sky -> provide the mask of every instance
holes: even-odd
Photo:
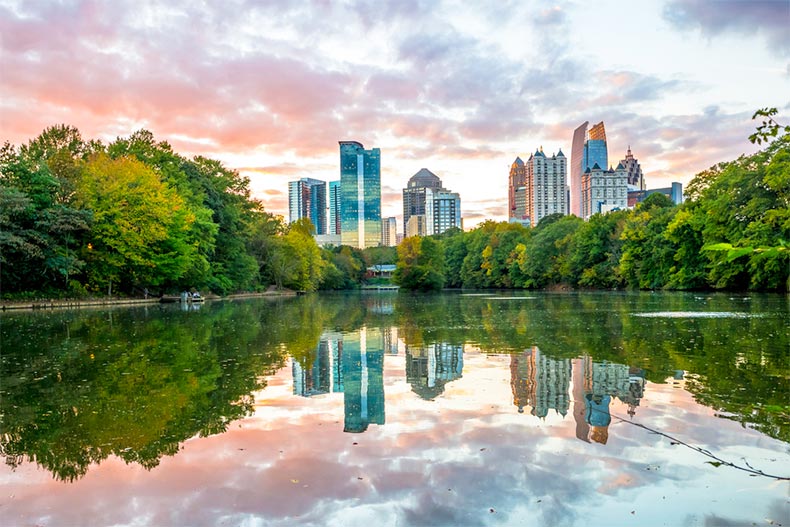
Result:
[[[84,137],[108,142],[143,128],[184,155],[214,157],[250,179],[250,189],[269,211],[287,217],[287,183],[302,177],[339,180],[339,140],[354,140],[381,150],[382,215],[402,217],[402,190],[411,176],[424,166],[439,176],[447,189],[461,193],[463,223],[467,230],[485,219],[506,220],[508,172],[516,155],[525,159],[537,149],[570,155],[573,130],[584,121],[605,123],[611,163],[623,158],[629,145],[644,170],[647,188],[665,187],[675,180],[686,185],[698,171],[758,150],[746,140],[755,127],[752,114],[760,108],[777,106],[782,124],[790,121],[790,0],[503,1],[491,2],[401,0],[229,1],[44,1],[0,0],[0,140],[20,145],[60,122],[77,127]]]

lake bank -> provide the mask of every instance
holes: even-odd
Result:
[[[0,301],[0,311],[15,310],[60,309],[71,309],[87,307],[156,304],[160,303],[160,297],[138,298],[110,298],[106,298],[62,299],[37,299],[8,301],[4,300]],[[211,295],[206,296],[206,300],[230,300],[240,298],[250,298],[284,296],[295,296],[296,292],[288,290],[271,291],[252,293],[240,293],[223,296]]]

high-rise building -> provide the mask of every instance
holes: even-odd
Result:
[[[645,185],[644,176],[640,165],[637,159],[633,156],[629,145],[625,158],[619,162],[624,166],[627,173],[627,183],[629,191],[645,190]]]
[[[445,189],[432,189],[428,188],[425,193],[425,223],[426,235],[440,234],[452,228],[462,228],[461,221],[461,202],[459,194]]]
[[[582,217],[582,178],[586,170],[596,164],[604,169],[608,166],[608,155],[605,129],[602,121],[587,130],[589,122],[586,121],[574,131],[571,156],[570,183],[570,192],[571,196],[570,213]]]
[[[309,178],[303,178],[297,181],[293,181],[289,182],[289,224],[303,218],[309,218],[313,224],[316,230],[316,234],[321,235],[326,234],[326,183],[320,180]]]
[[[524,162],[518,156],[511,165],[509,177],[508,215],[509,219],[526,220],[526,209],[519,207],[518,198],[517,194],[519,189],[525,187],[526,181],[526,168]]]
[[[409,234],[408,230],[409,219],[413,216],[425,216],[426,200],[425,193],[427,189],[442,189],[442,183],[438,176],[423,167],[408,180],[407,187],[403,189],[403,216],[404,232],[405,236],[416,235],[424,235],[424,232],[418,232],[415,234]]]
[[[530,414],[543,418],[547,416],[550,409],[554,409],[558,413],[564,417],[569,410],[570,402],[568,391],[572,373],[570,359],[554,359],[543,354],[536,345],[522,353],[511,356],[511,385],[514,405],[518,407],[519,414],[523,412],[525,406],[532,406]]]
[[[378,246],[381,240],[381,192],[380,169],[380,151],[377,147],[366,151],[361,143],[354,141],[340,141],[340,192],[341,244],[361,248]]]
[[[397,245],[397,223],[395,217],[387,217],[382,220],[382,236],[381,245],[387,247],[392,247]]]
[[[441,180],[435,174],[424,168],[410,178],[407,187],[403,189],[404,223],[404,236],[425,236],[442,233],[453,227],[462,228],[461,217],[461,204],[460,195],[443,188]]]
[[[561,150],[549,157],[544,154],[542,148],[530,156],[526,164],[526,194],[525,199],[526,215],[530,220],[532,228],[536,226],[543,217],[556,213],[568,214],[568,208],[566,187],[567,171],[567,159]]]
[[[329,217],[328,234],[335,235],[341,235],[341,230],[340,185],[341,181],[331,181],[329,184]]]
[[[626,209],[628,205],[627,173],[623,165],[619,163],[615,170],[603,170],[596,162],[592,168],[586,169],[582,179],[582,208],[580,217],[586,220],[594,214]]]

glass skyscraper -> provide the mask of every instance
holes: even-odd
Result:
[[[582,176],[588,168],[592,169],[596,164],[603,170],[608,169],[608,155],[604,123],[600,122],[588,130],[589,121],[585,121],[574,131],[571,155],[570,184],[570,212],[577,216],[582,217]]]
[[[313,224],[316,230],[316,234],[321,235],[326,234],[327,230],[326,219],[326,184],[324,181],[308,178],[299,179],[301,180],[289,182],[289,224],[303,218],[309,218]]]
[[[366,151],[361,143],[354,141],[340,141],[340,190],[341,244],[362,248],[378,246],[381,240],[381,193],[380,170],[380,149],[374,148]]]

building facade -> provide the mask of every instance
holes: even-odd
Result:
[[[407,187],[403,189],[404,231],[404,236],[425,236],[442,233],[453,227],[462,228],[460,195],[443,188],[441,180],[435,174],[424,168],[410,178]]]
[[[333,235],[340,235],[341,233],[340,186],[341,181],[331,181],[329,184],[329,202],[328,206],[329,210],[329,215],[328,234]]]
[[[341,238],[342,244],[363,249],[380,245],[381,239],[381,192],[380,169],[380,151],[377,147],[367,151],[361,143],[354,141],[340,141],[340,210]]]
[[[525,199],[526,215],[529,219],[532,227],[536,226],[543,217],[556,213],[568,215],[567,190],[567,160],[561,150],[555,155],[548,157],[544,154],[542,148],[530,156],[526,164],[526,174]]]
[[[581,217],[586,220],[595,213],[604,213],[616,210],[627,209],[628,203],[627,173],[623,164],[619,164],[615,170],[603,170],[596,162],[592,168],[588,168],[585,172],[582,179],[582,204]]]
[[[596,164],[604,169],[608,166],[608,157],[606,137],[604,123],[600,122],[588,129],[589,122],[585,121],[574,131],[571,156],[571,167],[569,172],[570,186],[570,213],[582,217],[582,179],[587,169],[592,167]]]
[[[423,216],[423,224],[426,211],[426,189],[442,189],[442,183],[438,176],[423,167],[408,180],[407,187],[403,189],[403,211],[404,235],[407,237],[411,235],[424,235],[423,230],[414,234],[409,234],[408,227],[409,220],[413,216]]]
[[[382,236],[381,245],[387,247],[397,246],[397,223],[395,217],[389,217],[382,220]]]
[[[625,167],[627,174],[628,191],[645,190],[645,185],[644,176],[640,165],[637,159],[633,155],[629,146],[625,158],[619,162]]]
[[[526,166],[521,158],[517,157],[511,165],[509,177],[508,194],[508,219],[526,220],[526,210],[524,197],[522,191],[521,202],[519,202],[519,189],[524,189],[526,184]]]
[[[322,235],[327,233],[326,210],[326,183],[320,180],[309,178],[302,178],[301,180],[289,182],[289,223],[292,223],[302,218],[309,218],[313,224],[316,230],[316,234]]]

